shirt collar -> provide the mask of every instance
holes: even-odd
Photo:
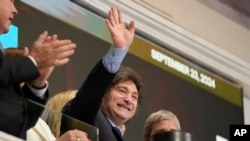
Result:
[[[111,125],[113,127],[114,127],[118,128],[121,133],[122,133],[121,129],[115,125],[113,121],[108,117],[106,115],[106,117]]]

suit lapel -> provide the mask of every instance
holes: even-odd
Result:
[[[120,130],[117,128],[113,127],[105,115],[105,114],[100,111],[98,113],[97,120],[95,121],[98,121],[97,125],[102,128],[102,133],[99,134],[102,134],[102,140],[107,141],[105,140],[114,141],[123,141],[123,136],[121,134]]]

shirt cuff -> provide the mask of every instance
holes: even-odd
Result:
[[[107,70],[108,71],[112,73],[116,73],[118,70],[128,51],[127,47],[126,49],[118,49],[113,45],[112,45],[108,52],[103,58],[103,64],[104,66]]]
[[[34,88],[31,84],[27,83],[27,85],[31,91],[33,93],[35,93],[33,94],[42,99],[43,99],[48,88],[48,84],[49,85],[47,81],[46,82],[46,86],[45,87],[40,89]]]
[[[37,66],[37,64],[34,58],[33,57],[28,55],[27,57],[31,59],[30,60],[35,64],[33,65]]]

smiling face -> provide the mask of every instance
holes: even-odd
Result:
[[[15,6],[14,5],[14,0],[0,0],[0,34],[7,33],[9,30],[10,25],[13,19],[14,19],[14,15],[17,14],[17,10]]]
[[[109,89],[108,93],[104,96],[102,103],[101,110],[118,126],[122,125],[123,124],[134,116],[137,108],[138,102],[138,91],[133,81],[129,80],[130,81],[121,82]]]

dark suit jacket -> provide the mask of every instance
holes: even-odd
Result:
[[[32,117],[32,115],[28,116],[27,103],[27,99],[29,98],[40,103],[45,103],[48,96],[48,91],[46,94],[46,98],[42,100],[34,95],[29,89],[26,85],[21,89],[19,85],[22,82],[29,81],[35,79],[39,74],[38,70],[31,60],[26,57],[19,58],[14,61],[6,58],[0,50],[0,108],[0,130],[13,135],[21,138],[26,140],[26,130],[33,126],[35,124],[38,117]]]
[[[99,110],[101,105],[102,99],[108,87],[112,80],[115,76],[115,74],[109,73],[104,67],[102,61],[99,61],[92,71],[90,73],[85,81],[82,85],[77,94],[75,98],[71,101],[64,107],[63,112],[77,119],[95,126],[99,128],[99,141],[121,141],[123,140],[121,136],[120,136],[118,132],[113,130],[112,126],[102,112]]]

